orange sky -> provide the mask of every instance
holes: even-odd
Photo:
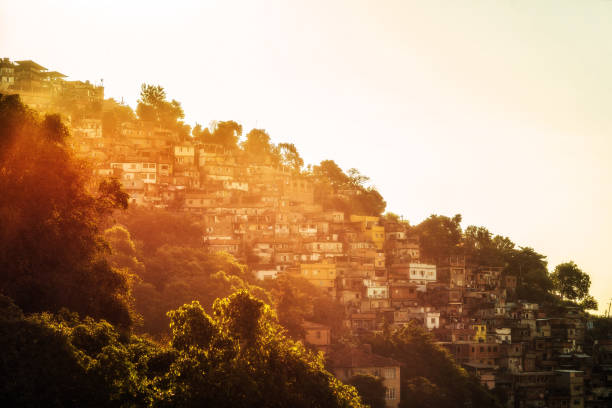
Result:
[[[267,130],[275,142],[294,142],[307,162],[315,163],[331,157],[344,168],[356,167],[369,176],[387,200],[389,210],[406,216],[414,225],[432,213],[464,216],[464,225],[481,225],[549,256],[550,266],[572,259],[592,276],[592,290],[603,310],[612,295],[611,269],[612,193],[612,103],[612,1],[494,1],[218,1],[66,1],[0,0],[0,56],[32,60],[77,79],[104,80],[107,95],[134,105],[142,82],[164,85],[170,97],[182,102],[189,124],[234,119],[249,129],[256,126]]]

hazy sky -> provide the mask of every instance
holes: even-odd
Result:
[[[549,267],[572,259],[593,277],[592,291],[603,310],[612,295],[611,269],[612,193],[612,0],[418,1],[134,1],[0,0],[0,56],[32,60],[77,79],[104,80],[106,95],[135,105],[141,82],[159,84],[184,105],[188,123],[208,124],[212,120],[238,120],[247,130],[253,127],[266,128],[275,142],[294,142],[308,164],[331,158],[345,169],[356,167],[371,178],[388,202],[388,210],[404,215],[414,225],[431,214],[463,214],[464,225],[480,225],[549,256]]]

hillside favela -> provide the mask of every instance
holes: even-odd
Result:
[[[181,102],[168,97],[162,84],[132,84],[140,95],[135,108],[107,96],[101,80],[66,80],[68,73],[41,60],[13,60],[10,56],[0,59],[0,373],[0,405],[6,407],[404,407],[577,407],[602,408],[612,406],[612,323],[605,304],[598,309],[588,273],[572,261],[549,266],[546,255],[480,226],[462,226],[461,214],[433,215],[415,224],[387,210],[387,201],[358,168],[341,169],[331,151],[319,164],[306,164],[293,140],[275,144],[264,128],[243,129],[239,118],[187,126]]]

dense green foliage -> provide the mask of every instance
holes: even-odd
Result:
[[[210,253],[200,246],[189,246],[189,237],[183,237],[185,245],[170,245],[153,233],[146,236],[146,241],[139,241],[143,247],[149,248],[146,256],[142,256],[127,229],[119,225],[116,225],[104,232],[111,249],[110,262],[115,267],[134,277],[133,292],[135,303],[135,310],[142,318],[142,326],[137,330],[157,336],[167,334],[169,321],[166,315],[167,311],[178,307],[195,299],[199,301],[209,310],[215,299],[226,296],[240,289],[248,289],[265,301],[270,302],[270,298],[266,291],[249,283],[251,279],[244,265],[240,264],[231,256],[225,253]],[[179,225],[188,225],[188,219],[173,216],[168,220],[177,220]],[[140,217],[135,217],[136,225],[140,225],[144,216],[140,211]],[[171,241],[171,230],[166,237]]]
[[[0,376],[4,380],[0,385],[0,402],[1,406],[112,407],[190,407],[198,406],[235,407],[267,406],[272,407],[361,407],[360,401],[354,388],[342,384],[324,369],[320,358],[285,337],[269,306],[245,292],[240,292],[215,302],[213,316],[207,315],[197,301],[170,312],[172,337],[168,348],[138,337],[121,334],[109,323],[80,318],[64,310],[58,314],[36,314],[25,316],[7,297],[0,297]]]
[[[415,229],[420,239],[421,256],[425,260],[430,260],[435,263],[440,263],[446,257],[458,254],[462,237],[461,224],[461,215],[458,214],[451,218],[444,216],[432,215],[421,223],[415,227]]]
[[[585,273],[572,261],[555,266],[554,272],[551,275],[552,280],[557,290],[564,299],[575,300],[580,300],[585,298],[588,294],[591,283],[589,275]]]
[[[493,396],[481,387],[477,379],[469,376],[462,367],[456,364],[448,351],[435,344],[431,335],[419,326],[410,325],[401,329],[392,332],[386,331],[382,334],[366,339],[372,346],[373,352],[396,360],[402,363],[401,370],[401,398],[400,407],[404,408],[411,407],[447,408],[462,406],[483,407],[498,407],[499,405]]]
[[[309,352],[300,344],[287,339],[282,328],[277,322],[269,306],[244,292],[239,292],[214,303],[212,316],[206,314],[197,301],[171,312],[172,345],[179,353],[171,368],[168,380],[178,392],[168,395],[167,406],[188,406],[251,407],[256,406],[279,407],[356,407],[361,406],[355,389],[344,385],[323,368],[323,362],[319,357]]]
[[[315,201],[322,204],[324,208],[342,211],[348,214],[379,216],[385,211],[386,203],[382,196],[374,186],[366,186],[369,178],[361,174],[358,170],[353,168],[349,170],[347,175],[333,160],[324,160],[318,166],[314,166],[312,172],[315,182]]]
[[[342,321],[345,315],[343,306],[329,295],[303,278],[286,275],[281,275],[277,279],[260,282],[262,286],[270,293],[278,315],[279,321],[293,338],[302,338],[304,334],[301,323],[305,320],[330,326],[335,336],[340,336],[343,330]]]
[[[214,122],[213,125],[212,131],[207,128],[202,129],[199,125],[194,128],[192,135],[197,142],[211,144],[218,144],[228,149],[235,149],[238,147],[238,143],[243,131],[242,126],[236,122],[231,120],[229,121],[224,121]]]
[[[246,135],[246,139],[242,142],[241,147],[247,155],[249,162],[256,163],[261,163],[271,159],[274,151],[274,147],[270,142],[270,136],[262,129],[253,129]]]
[[[99,187],[97,194],[89,194],[85,188],[88,173],[85,164],[75,159],[66,144],[68,131],[57,116],[40,116],[23,105],[17,96],[0,96],[0,200],[0,291],[9,296],[26,312],[58,311],[62,307],[97,318],[104,318],[116,324],[130,326],[131,320],[128,305],[128,276],[111,267],[106,260],[106,246],[99,236],[98,224],[115,209],[127,207],[127,194],[121,191],[117,180],[104,181]]]
[[[154,383],[147,377],[150,363],[165,351],[145,340],[120,334],[112,325],[103,321],[95,321],[90,318],[81,319],[65,310],[56,315],[45,313],[26,316],[7,297],[0,297],[0,378],[0,406],[37,407],[41,406],[54,407],[108,407],[149,406],[154,399]]]
[[[386,406],[385,401],[385,386],[382,378],[369,375],[358,374],[349,379],[348,383],[356,388],[362,399],[363,403],[368,405],[372,408],[383,408]]]
[[[188,139],[192,129],[181,120],[184,118],[184,112],[180,103],[177,100],[167,101],[166,97],[166,93],[163,87],[146,84],[142,84],[141,91],[136,110],[139,119],[146,122],[154,123],[164,128],[176,131],[180,138],[184,140]]]
[[[119,224],[126,226],[129,231],[132,238],[140,244],[144,256],[148,256],[154,254],[157,249],[165,245],[171,245],[196,248],[202,246],[202,225],[195,217],[188,214],[175,213],[168,211],[153,209],[139,208],[129,208],[127,211],[115,214],[115,221]]]
[[[280,164],[291,170],[298,174],[304,165],[304,162],[294,144],[286,143],[279,143],[276,147],[279,156]]]
[[[120,127],[122,123],[129,122],[134,122],[136,119],[136,115],[129,105],[119,104],[113,99],[104,100],[102,118],[102,132],[105,137],[109,137],[116,138],[120,137]]]

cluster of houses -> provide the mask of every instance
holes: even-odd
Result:
[[[116,134],[105,136],[100,119],[86,118],[72,124],[73,142],[76,153],[91,160],[94,174],[100,177],[114,176],[120,179],[134,205],[191,212],[202,218],[203,244],[208,250],[229,252],[245,262],[259,279],[276,279],[281,273],[301,276],[342,304],[345,309],[344,329],[357,338],[370,333],[415,323],[430,331],[466,370],[478,377],[483,385],[503,395],[509,407],[612,407],[612,341],[586,342],[590,322],[580,311],[569,308],[553,314],[545,312],[538,304],[523,302],[516,297],[517,277],[503,273],[503,266],[477,265],[462,256],[452,256],[436,264],[422,257],[418,238],[402,221],[325,209],[315,201],[313,177],[267,163],[254,163],[239,151],[218,145],[179,140],[174,132],[142,121],[121,123]],[[332,352],[333,336],[329,327],[314,322],[304,322],[305,342],[327,353],[332,371],[343,381],[357,374],[371,374],[384,379],[387,406],[396,408],[400,400],[401,363],[372,353],[367,344]],[[0,69],[12,63],[14,69],[35,70],[37,64],[26,61],[14,63],[4,61]],[[48,73],[46,81],[57,81]]]
[[[20,94],[22,101],[33,108],[44,111],[49,110],[62,98],[81,106],[94,102],[101,102],[104,98],[104,88],[101,84],[94,84],[87,81],[66,81],[67,76],[57,71],[51,71],[39,64],[31,60],[12,61],[8,58],[0,58],[0,93],[16,93]]]

